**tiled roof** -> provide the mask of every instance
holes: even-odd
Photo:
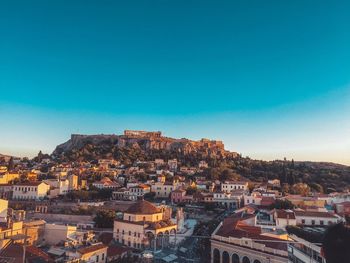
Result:
[[[275,238],[263,235],[260,227],[250,226],[246,224],[238,217],[229,217],[224,220],[223,224],[216,234],[217,235],[225,237],[244,238],[248,238],[257,240],[255,242],[264,244],[265,246],[281,250],[286,250],[288,246],[284,243],[275,242],[273,241],[280,240]],[[273,242],[268,242],[272,240]]]
[[[0,252],[0,257],[9,259],[9,261],[3,261],[5,262],[18,263],[22,263],[23,261],[23,246],[18,244],[10,244],[9,246],[4,249],[3,248]]]
[[[26,249],[26,256],[27,262],[31,263],[40,262],[54,262],[54,261],[49,255],[39,248],[38,248],[34,246],[27,246]]]
[[[114,246],[109,246],[107,249],[107,257],[111,257],[120,256],[126,252],[130,251],[131,249],[126,247]]]
[[[315,217],[332,218],[337,218],[336,216],[331,213],[327,212],[310,211],[306,211],[296,210],[294,212],[296,216],[309,217]]]
[[[151,214],[160,213],[160,211],[156,206],[149,202],[144,200],[141,200],[137,202],[129,207],[126,211],[126,213],[135,214]]]
[[[103,249],[107,248],[107,246],[101,243],[99,244],[97,244],[82,248],[78,249],[78,252],[81,254],[85,254],[89,253]]]
[[[291,219],[295,219],[295,215],[293,211],[289,211],[277,209],[276,208],[277,218]]]

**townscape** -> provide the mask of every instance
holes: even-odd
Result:
[[[350,215],[350,194],[348,185],[339,180],[348,177],[349,167],[333,168],[332,164],[302,163],[286,160],[265,163],[257,161],[248,166],[253,161],[236,153],[225,150],[223,142],[204,139],[197,141],[164,137],[161,132],[132,131],[126,130],[123,135],[72,135],[71,139],[57,147],[51,155],[40,153],[32,159],[0,155],[0,262],[187,262],[240,263],[325,262],[321,249],[324,232],[330,226],[348,220]],[[311,183],[307,179],[313,176],[312,171],[304,172],[310,165],[323,167],[320,171],[337,176],[339,182],[324,180],[321,175]]]

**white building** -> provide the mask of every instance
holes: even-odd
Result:
[[[151,187],[149,185],[143,184],[139,184],[139,185],[132,187],[129,188],[130,194],[137,197],[141,197],[145,195],[145,194],[150,192],[151,191]]]
[[[128,201],[137,200],[137,196],[132,194],[131,194],[130,190],[125,188],[121,188],[112,192],[112,199],[115,200],[121,200]]]
[[[49,185],[51,189],[58,189],[57,193],[59,194],[57,195],[65,195],[68,193],[69,189],[69,180],[67,179],[46,179],[48,180],[44,180],[43,182]]]
[[[48,196],[48,193],[50,189],[49,185],[43,182],[27,182],[25,183],[21,183],[14,185],[13,190],[13,199],[18,200],[39,200],[43,199]]]
[[[310,211],[298,210],[294,210],[295,215],[297,224],[300,225],[312,226],[315,225],[319,226],[335,224],[342,221],[342,218],[338,215],[327,212]]]
[[[240,181],[226,181],[221,184],[221,191],[229,192],[233,190],[243,189],[244,190],[248,190],[248,182]]]
[[[258,206],[261,205],[262,197],[260,193],[258,192],[253,192],[252,194],[248,195],[244,195],[244,205],[246,205],[253,204]]]
[[[221,192],[215,192],[214,194],[213,192],[213,197],[212,202],[214,202],[221,206],[223,206],[227,208],[238,208],[240,203],[240,199],[235,196],[236,195],[231,195],[231,193]]]

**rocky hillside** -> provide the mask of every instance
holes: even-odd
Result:
[[[125,131],[123,135],[80,135],[72,134],[70,140],[60,145],[58,145],[52,154],[53,157],[65,160],[84,160],[89,161],[95,159],[108,158],[112,158],[120,159],[122,155],[131,153],[140,159],[147,159],[152,158],[158,155],[168,155],[170,159],[173,156],[180,158],[187,156],[194,156],[200,158],[231,158],[239,155],[234,152],[230,152],[224,149],[224,144],[220,141],[204,139],[197,141],[186,139],[177,139],[162,136],[160,132],[129,131]]]

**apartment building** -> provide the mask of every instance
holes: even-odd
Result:
[[[12,198],[16,200],[41,200],[48,196],[49,191],[51,187],[47,184],[43,182],[27,182],[25,183],[20,183],[13,186],[13,196]]]
[[[229,192],[233,190],[243,189],[244,190],[248,190],[248,182],[242,181],[224,181],[221,185],[221,191]]]

